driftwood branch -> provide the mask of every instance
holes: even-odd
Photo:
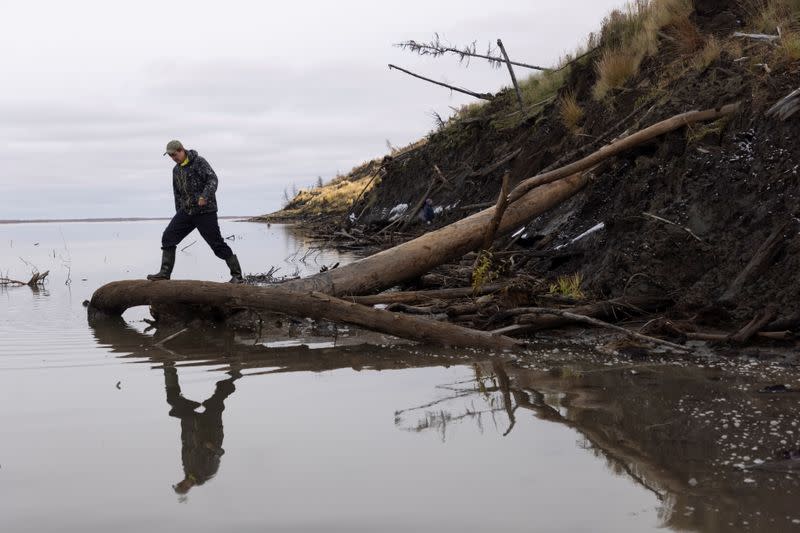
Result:
[[[659,216],[647,212],[643,212],[642,214],[653,219],[679,228],[685,231],[695,239],[699,242],[704,242],[696,234],[691,231],[688,227],[682,226],[674,222]]]
[[[525,112],[524,104],[520,88],[515,75],[512,64],[509,58],[501,39],[497,39],[497,44],[501,52],[509,72],[512,82],[514,88],[516,93],[521,112]]]
[[[478,93],[444,83],[422,76],[400,67],[390,64],[389,63],[389,68],[398,70],[411,76],[449,89],[458,92],[472,96],[476,98],[490,101],[493,99],[493,95],[489,93]]]
[[[723,334],[699,332],[689,332],[684,335],[689,340],[697,340],[711,342],[717,342],[724,343],[731,340],[731,336],[727,334]],[[792,340],[795,338],[795,334],[791,331],[760,331],[755,334],[756,337],[763,339],[786,341]]]
[[[482,247],[485,250],[490,248],[495,238],[497,231],[497,229],[508,205],[509,179],[509,175],[507,172],[502,179],[501,189],[495,206],[494,215],[488,226],[487,225]]]
[[[518,148],[509,153],[502,156],[497,159],[492,163],[488,165],[473,171],[466,175],[467,178],[481,177],[489,174],[500,168],[516,157],[521,153],[522,149]],[[488,204],[492,206],[492,203]]]
[[[736,37],[747,38],[753,40],[772,42],[780,39],[780,35],[766,34],[755,34],[739,32],[734,32],[731,36]]]
[[[525,313],[536,315],[553,315],[562,317],[575,322],[579,322],[616,331],[632,338],[649,343],[669,348],[676,351],[685,352],[691,351],[689,348],[653,337],[634,332],[625,328],[618,326],[590,317],[584,315],[580,315],[563,310],[548,308],[527,308]]]
[[[627,316],[644,314],[661,310],[667,307],[673,302],[669,298],[641,296],[639,297],[627,297],[597,302],[570,307],[564,310],[573,314],[583,316],[600,319],[617,321]],[[572,320],[563,316],[533,314],[527,313],[527,308],[516,308],[503,311],[492,316],[492,322],[498,322],[514,316],[519,326],[518,330],[537,331],[556,328],[572,324]],[[548,294],[547,296],[537,296],[536,300],[551,303],[554,297]],[[495,334],[501,330],[494,330]]]
[[[375,295],[361,296],[354,296],[346,298],[350,301],[364,305],[388,304],[393,303],[412,303],[436,299],[451,299],[484,295],[493,293],[503,289],[503,285],[497,284],[486,284],[476,290],[471,287],[418,291],[389,292]]]
[[[43,285],[45,280],[49,274],[49,270],[42,273],[35,271],[28,282],[11,279],[7,277],[0,277],[0,286],[28,286],[33,287],[39,285]]]
[[[774,104],[766,113],[767,116],[774,116],[782,120],[786,120],[794,114],[800,109],[800,87],[787,95]]]
[[[521,181],[510,194],[509,202],[515,202],[531,189],[592,168],[602,161],[648,141],[692,123],[717,119],[732,114],[738,110],[740,104],[737,103],[703,111],[692,111],[680,114],[652,125],[626,137],[615,141],[602,147],[595,152],[577,161],[554,170]]]
[[[790,223],[784,222],[775,229],[761,245],[744,268],[737,276],[719,300],[722,302],[729,302],[734,300],[736,296],[749,279],[761,275],[770,265],[780,250],[784,243],[785,239],[785,235]]]
[[[764,327],[775,319],[778,313],[777,307],[773,306],[768,306],[768,307],[758,312],[749,323],[742,328],[730,337],[730,341],[737,343],[745,343],[748,341]]]

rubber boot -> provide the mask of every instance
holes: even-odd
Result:
[[[176,252],[176,248],[173,247],[162,250],[162,262],[160,271],[158,273],[147,275],[147,280],[169,280],[175,263]]]
[[[239,284],[246,282],[243,277],[241,268],[238,259],[236,255],[233,255],[227,259],[226,258],[226,263],[229,267],[231,276],[230,283]]]

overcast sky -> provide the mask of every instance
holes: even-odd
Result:
[[[423,58],[391,46],[406,39],[430,40],[435,32],[458,46],[477,40],[479,49],[501,37],[512,59],[548,66],[579,44],[621,0],[506,0],[499,2],[460,0],[387,2],[347,0],[278,2],[141,0],[135,2],[53,1],[27,2],[0,0],[0,72],[0,219],[172,216],[171,161],[162,155],[166,142],[176,137],[208,159],[221,179],[218,194],[221,215],[261,214],[280,208],[284,189],[312,185],[320,175],[325,180],[386,152],[386,142],[399,147],[420,138],[433,128],[432,110],[449,117],[452,107],[474,100],[387,69],[389,63],[480,92],[495,92],[508,83],[508,71],[490,68],[478,59],[465,68],[455,57]]]

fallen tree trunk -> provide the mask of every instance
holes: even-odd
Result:
[[[516,202],[532,189],[561,179],[567,176],[590,169],[606,159],[641,144],[682,127],[696,122],[714,120],[733,113],[738,110],[740,104],[736,103],[723,106],[719,108],[701,111],[692,111],[680,114],[652,125],[635,133],[604,146],[595,152],[577,161],[557,169],[521,181],[510,194],[508,202]]]
[[[373,293],[393,286],[402,281],[420,276],[433,268],[479,248],[483,243],[486,228],[494,218],[495,208],[489,208],[442,228],[400,245],[342,267],[306,278],[290,281],[283,284],[286,288],[297,290],[315,290],[334,295],[353,295]],[[738,109],[738,104],[730,104],[717,109],[687,112],[658,123],[601,148],[596,152],[578,161],[561,168],[521,182],[509,195],[509,203],[495,234],[500,236],[514,231],[535,217],[561,204],[583,188],[589,180],[583,171],[590,169],[603,160],[693,122],[713,120],[732,113]]]
[[[403,281],[419,277],[433,268],[479,248],[482,244],[486,228],[494,214],[494,208],[490,208],[434,231],[429,232],[415,239],[333,270],[280,284],[285,289],[299,291],[318,291],[337,296],[367,294],[391,287]],[[532,191],[507,208],[496,232],[498,236],[514,231],[535,217],[564,202],[583,188],[589,180],[585,175],[577,174]]]
[[[412,340],[453,346],[478,347],[493,350],[508,350],[522,346],[520,341],[504,336],[470,329],[446,323],[388,312],[349,302],[318,292],[305,292],[285,289],[281,286],[256,287],[252,286],[189,280],[155,282],[146,280],[129,280],[109,283],[98,289],[93,295],[89,307],[90,316],[105,315],[118,316],[131,307],[145,305],[177,305],[222,307],[228,309],[247,308],[264,310],[317,319],[323,319],[351,324]]]

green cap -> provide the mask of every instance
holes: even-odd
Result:
[[[181,150],[185,150],[181,142],[177,140],[173,140],[168,143],[166,147],[166,152],[162,155],[171,155]]]

